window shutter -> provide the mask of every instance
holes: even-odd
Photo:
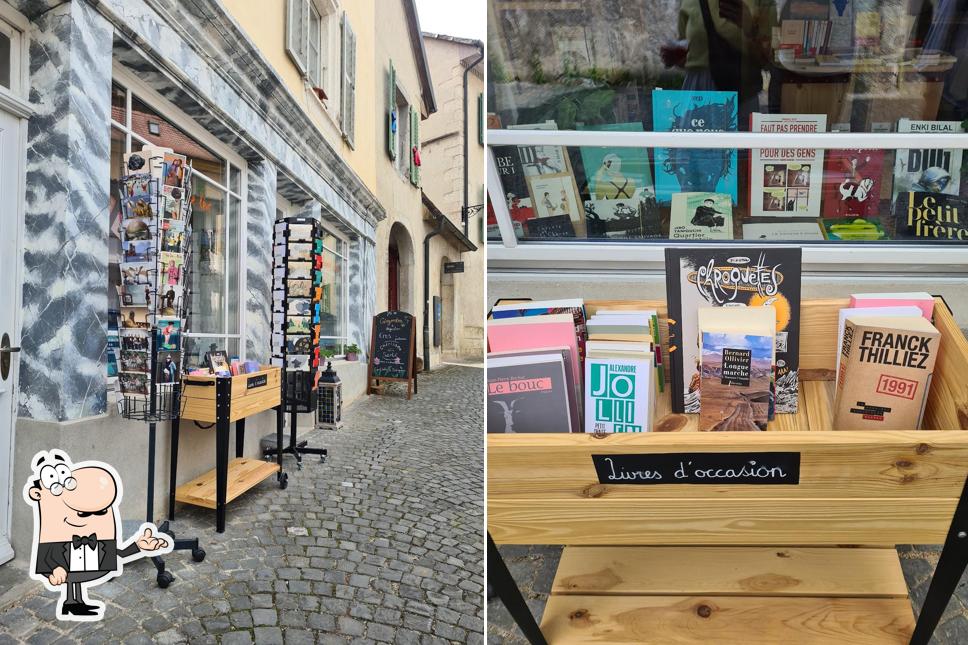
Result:
[[[480,145],[484,145],[485,115],[484,110],[484,98],[483,93],[479,93],[477,102],[478,110],[478,139]]]
[[[398,124],[394,123],[396,117],[399,118],[399,114],[395,117],[396,105],[396,93],[395,70],[392,61],[390,61],[387,76],[387,116],[386,121],[387,143],[388,147],[387,150],[389,158],[394,161],[397,157],[397,148]]]
[[[286,39],[287,52],[303,75],[308,74],[307,59],[309,5],[307,0],[287,0]]]
[[[413,185],[420,186],[420,167],[416,161],[419,157],[420,145],[419,129],[420,115],[420,111],[410,106],[410,180]]]
[[[342,103],[341,114],[341,131],[348,144],[353,148],[355,129],[355,92],[356,70],[356,39],[355,34],[344,11],[342,22],[342,76],[341,99]]]

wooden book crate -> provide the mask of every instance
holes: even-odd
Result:
[[[229,421],[233,422],[251,415],[281,405],[281,371],[280,367],[262,366],[260,371],[232,376],[230,411]],[[184,376],[181,418],[196,421],[214,423],[217,419],[215,382],[218,377],[214,375]]]
[[[668,386],[661,396],[654,433],[594,435],[580,433],[488,434],[488,530],[496,544],[566,544],[542,627],[549,642],[644,643],[907,643],[915,623],[893,545],[944,543],[968,473],[968,394],[968,343],[943,302],[936,303],[934,321],[943,336],[921,431],[836,431],[831,423],[838,312],[848,300],[806,300],[801,307],[800,352],[801,400],[797,415],[778,415],[765,432],[697,432],[698,415],[671,414]],[[800,453],[800,483],[773,485],[616,485],[599,483],[592,454],[775,452]],[[653,301],[592,301],[585,304],[590,317],[598,308],[659,309],[663,340],[667,339],[665,303]],[[841,545],[868,545],[847,552]]]

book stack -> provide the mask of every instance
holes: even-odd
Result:
[[[701,307],[698,311],[698,322],[701,340],[700,363],[700,390],[701,394],[700,431],[751,431],[766,430],[767,424],[772,417],[773,376],[776,362],[775,340],[776,336],[776,310],[771,307]]]
[[[190,174],[186,157],[172,153],[170,149],[146,145],[141,150],[124,155],[120,190],[121,220],[120,230],[122,250],[120,261],[120,322],[117,341],[110,344],[118,368],[119,412],[124,414],[123,398],[146,397],[160,385],[177,383],[182,371],[182,336],[185,320],[186,258],[190,250]]]
[[[831,32],[831,20],[783,20],[780,25],[779,50],[792,50],[797,59],[813,57],[819,54],[826,54],[829,48]]]
[[[272,352],[271,365],[281,367],[288,373],[298,373],[306,376],[311,385],[304,394],[315,388],[318,380],[322,267],[322,230],[318,221],[308,217],[290,217],[277,222],[274,229],[273,256],[273,301]]]

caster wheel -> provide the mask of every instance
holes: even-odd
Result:
[[[284,490],[288,487],[288,475],[287,473],[283,473],[281,478],[280,481],[280,488]]]
[[[298,462],[297,463],[297,470],[300,471],[302,470],[303,466],[302,462],[300,461]]]
[[[197,548],[192,550],[191,554],[194,561],[197,562],[202,562],[205,558],[206,554],[205,549]]]
[[[174,581],[174,576],[166,571],[158,573],[157,578],[157,583],[159,587],[163,589],[168,588],[170,584]]]

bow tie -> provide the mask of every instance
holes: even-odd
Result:
[[[87,546],[91,548],[96,548],[98,543],[96,535],[92,533],[88,536],[80,536],[74,535],[72,539],[72,546],[76,549],[82,546]]]

